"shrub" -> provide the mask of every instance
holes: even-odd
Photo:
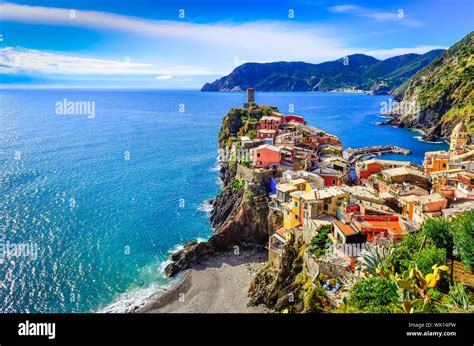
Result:
[[[468,310],[470,305],[472,304],[472,297],[468,292],[462,283],[457,283],[451,286],[450,285],[449,295],[449,299],[450,303],[459,309],[466,310]]]
[[[463,264],[472,271],[474,271],[474,209],[468,212],[452,221],[452,226],[453,242],[458,252],[460,258]]]
[[[446,250],[438,248],[433,245],[424,248],[419,252],[415,254],[414,260],[421,272],[425,275],[431,272],[433,265],[442,265],[446,263]]]
[[[237,179],[235,179],[232,183],[231,187],[232,191],[236,191],[243,188],[245,184],[245,182]]]
[[[347,300],[347,305],[364,312],[381,313],[391,313],[393,309],[392,309],[391,305],[397,298],[397,290],[396,286],[392,281],[379,277],[374,276],[360,281],[354,286]]]
[[[254,130],[250,130],[248,133],[248,137],[251,139],[255,139],[257,136],[257,132]]]
[[[439,218],[437,219],[430,219],[423,223],[422,228],[422,232],[433,241],[434,244],[439,248],[446,249],[446,255],[451,256],[453,252],[453,238],[451,230],[451,223],[447,219],[443,218]]]
[[[304,310],[310,312],[320,312],[325,309],[328,305],[328,300],[325,294],[324,288],[318,284],[317,286],[312,285],[309,287],[304,298]]]
[[[314,250],[320,249],[324,249],[329,239],[328,238],[329,233],[330,234],[331,230],[330,226],[324,226],[319,230],[318,234],[314,236],[311,240],[311,249]]]
[[[413,259],[414,255],[418,253],[421,249],[423,244],[423,236],[420,232],[415,234],[409,234],[404,237],[399,243],[394,246],[394,251],[391,259],[395,272],[401,273],[402,272],[409,269],[413,264]]]

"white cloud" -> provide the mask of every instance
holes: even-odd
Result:
[[[422,25],[421,22],[411,19],[406,18],[403,9],[398,9],[392,12],[380,11],[359,6],[347,4],[343,5],[333,6],[328,8],[331,12],[336,13],[345,13],[353,15],[360,17],[364,17],[372,19],[376,21],[383,22],[398,22],[405,25],[410,26],[418,26]]]
[[[150,64],[136,63],[125,61],[108,60],[59,54],[36,50],[7,47],[0,49],[0,73],[15,73],[30,72],[54,74],[67,74],[76,75],[80,74],[89,75],[158,75],[167,79],[173,75],[178,76],[210,76],[223,74],[222,72],[196,68],[187,66],[179,66],[168,69],[160,69]]]
[[[324,61],[330,59],[336,59],[348,53],[348,46],[341,40],[341,36],[332,30],[331,36],[326,33],[330,30],[311,24],[304,24],[290,21],[282,22],[261,21],[235,24],[226,22],[203,24],[179,21],[159,20],[151,20],[103,12],[75,10],[73,19],[69,9],[21,5],[10,3],[1,3],[0,8],[0,20],[8,20],[25,23],[73,26],[112,30],[147,35],[152,37],[176,39],[182,42],[191,42],[218,47],[220,51],[240,56],[244,58],[251,54],[252,61],[271,61],[276,59]]]
[[[216,76],[231,73],[233,59],[238,56],[240,61],[266,62],[283,60],[292,61],[322,62],[361,52],[382,59],[392,56],[411,52],[421,53],[440,47],[430,46],[376,50],[350,47],[344,40],[345,36],[343,29],[298,22],[259,21],[235,24],[227,22],[204,24],[176,21],[151,20],[103,12],[75,10],[73,17],[69,9],[19,5],[11,3],[0,3],[0,19],[26,23],[84,27],[100,30],[114,30],[123,33],[133,33],[147,36],[145,40],[162,39],[173,39],[177,45],[185,45],[190,51],[206,51],[213,59],[199,60],[212,67],[178,66],[171,60],[167,66],[96,58],[75,56],[36,50],[9,47],[0,49],[0,72],[7,73],[33,72],[54,74],[113,75],[148,75],[157,80],[168,80],[175,77],[192,76]],[[375,11],[353,5],[332,6],[330,10],[337,13],[347,13],[380,21],[388,21],[399,20],[396,13]]]

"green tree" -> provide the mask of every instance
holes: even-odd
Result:
[[[424,237],[421,233],[407,234],[400,242],[394,245],[394,249],[393,253],[391,257],[391,262],[394,268],[394,271],[400,273],[409,269],[413,265],[413,261],[414,255],[420,251],[424,245],[425,241]]]
[[[443,218],[437,218],[435,219],[429,219],[423,223],[422,228],[422,232],[428,237],[432,239],[437,248],[445,249],[448,256],[452,256],[453,250],[453,238],[451,228],[451,223],[447,219]]]

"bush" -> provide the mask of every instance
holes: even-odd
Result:
[[[470,305],[472,304],[473,299],[472,295],[470,295],[462,283],[457,283],[450,287],[449,294],[449,302],[454,306],[459,309],[464,310],[468,310]]]
[[[247,136],[251,139],[255,139],[257,136],[257,132],[254,130],[250,130],[247,135],[249,135]]]
[[[413,263],[413,259],[414,255],[418,253],[421,249],[423,244],[423,236],[420,232],[415,234],[409,234],[404,237],[399,243],[394,246],[394,251],[391,258],[391,261],[394,268],[395,272],[401,273],[407,270],[411,267]]]
[[[233,192],[237,191],[237,190],[241,189],[245,186],[245,182],[237,179],[235,179],[232,183],[231,188]]]
[[[330,226],[323,226],[319,231],[317,235],[314,236],[311,240],[311,248],[313,249],[320,248],[324,248],[328,239],[328,235],[330,234],[331,230]]]
[[[392,281],[379,277],[369,277],[371,278],[364,279],[358,282],[353,288],[347,300],[348,307],[355,308],[363,312],[380,313],[391,313],[393,310],[391,305],[397,298],[397,289],[395,285]]]
[[[324,288],[319,285],[311,285],[308,289],[304,298],[304,310],[310,312],[320,312],[324,310],[328,305],[328,300],[325,294]]]
[[[466,267],[472,271],[474,271],[474,210],[472,210],[457,218],[452,221],[452,226],[453,242],[458,252],[458,254],[462,262]]]
[[[453,250],[453,238],[451,228],[451,223],[447,219],[443,218],[436,219],[430,219],[423,223],[422,228],[422,232],[433,241],[437,248],[446,249],[447,256],[452,256]]]
[[[442,265],[446,263],[446,250],[438,248],[433,245],[432,246],[424,247],[420,252],[416,253],[415,258],[414,256],[414,261],[417,265],[420,271],[425,275],[432,272],[432,265]]]

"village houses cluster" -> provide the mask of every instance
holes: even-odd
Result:
[[[449,151],[426,152],[422,167],[407,161],[387,160],[364,156],[350,162],[344,154],[342,144],[337,137],[307,124],[303,117],[295,115],[284,115],[277,112],[262,117],[256,127],[257,136],[251,139],[247,135],[237,138],[239,145],[251,151],[251,161],[249,167],[239,165],[236,178],[244,180],[246,184],[260,185],[266,189],[270,212],[277,215],[276,220],[281,220],[281,224],[271,230],[268,244],[269,262],[276,268],[280,267],[285,245],[293,236],[309,245],[323,227],[329,230],[330,248],[318,260],[320,265],[318,271],[325,271],[330,275],[342,275],[347,271],[355,272],[358,259],[363,248],[367,246],[379,245],[389,247],[410,232],[416,232],[426,219],[438,216],[452,217],[474,208],[474,145],[470,143],[470,137],[465,123],[461,122],[452,131]],[[247,106],[254,103],[253,89],[249,89]]]

